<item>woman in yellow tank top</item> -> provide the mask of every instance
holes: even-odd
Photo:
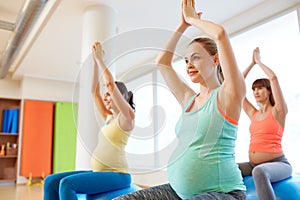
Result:
[[[98,135],[98,144],[93,153],[91,160],[92,171],[77,171],[57,173],[46,177],[44,187],[44,200],[77,200],[77,193],[90,195],[126,188],[131,185],[131,176],[128,172],[127,167],[127,162],[125,156],[125,147],[131,131],[134,127],[135,112],[134,112],[135,106],[133,102],[133,96],[132,92],[128,92],[124,83],[114,81],[112,75],[106,66],[103,59],[104,52],[100,43],[96,41],[92,48],[94,60],[94,71],[92,87],[92,94],[98,111],[106,123],[101,129]],[[103,82],[107,89],[102,99],[99,91],[100,87],[98,77],[101,73]]]
[[[282,180],[291,176],[292,168],[284,155],[282,150],[281,141],[284,129],[286,116],[288,110],[277,77],[275,73],[261,61],[259,47],[253,50],[253,56],[252,61],[248,68],[247,67],[243,73],[245,78],[256,63],[264,72],[268,78],[258,79],[253,83],[252,88],[255,99],[260,109],[256,109],[245,97],[243,104],[243,108],[251,121],[250,129],[251,139],[249,149],[249,162],[239,163],[239,167],[243,176],[253,176],[254,181],[257,193],[260,200],[271,200],[276,199],[271,183]]]

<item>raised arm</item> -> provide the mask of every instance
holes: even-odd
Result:
[[[256,110],[256,109],[253,105],[253,103],[252,105],[246,97],[245,96],[243,103],[243,109],[249,118],[251,119],[251,118]],[[250,64],[243,72],[243,77],[246,78],[248,74],[256,63],[254,58],[255,54],[255,50],[253,51],[252,60]]]
[[[98,79],[99,75],[99,72],[97,64],[94,58],[94,63],[93,78],[91,90],[92,95],[97,108],[99,112],[105,121],[107,119],[108,115],[112,115],[111,111],[106,108],[100,94],[100,84]]]
[[[278,79],[275,73],[267,66],[261,61],[260,53],[259,48],[256,48],[255,51],[255,55],[254,57],[255,61],[261,68],[267,76],[269,78],[272,91],[274,100],[275,101],[274,110],[275,111],[274,115],[280,117],[277,119],[285,120],[285,117],[288,111],[287,105],[284,98]]]
[[[189,97],[193,95],[195,92],[181,80],[172,66],[172,62],[174,54],[177,44],[185,30],[188,28],[189,24],[186,23],[182,15],[181,16],[181,21],[180,25],[176,28],[176,30],[171,37],[166,46],[159,54],[156,60],[159,69],[161,73],[169,88],[176,98],[177,100],[181,105],[183,107],[186,103]]]
[[[134,117],[135,117],[133,109],[131,107],[125,99],[123,95],[121,94],[116,85],[113,77],[111,73],[108,69],[103,60],[103,50],[101,45],[98,41],[94,43],[93,48],[93,54],[96,62],[101,71],[102,77],[103,77],[103,81],[115,105],[120,112],[120,116],[119,121],[121,128],[126,131],[126,130],[130,130],[133,128],[134,124]]]
[[[255,50],[253,50],[252,60],[248,67],[243,71],[243,77],[246,78],[248,74],[256,63],[255,60]]]
[[[201,19],[195,10],[194,5],[194,0],[183,0],[183,14],[186,22],[202,31],[210,37],[215,41],[217,45],[220,63],[223,73],[224,77],[224,81],[220,89],[219,98],[219,102],[221,106],[227,114],[237,120],[239,119],[243,99],[246,91],[244,79],[237,65],[235,58],[230,42],[229,38],[224,28],[221,26],[212,22]]]

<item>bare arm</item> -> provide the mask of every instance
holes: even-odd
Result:
[[[171,37],[164,50],[160,52],[156,60],[159,69],[161,73],[169,88],[176,98],[177,100],[181,105],[183,107],[191,96],[194,94],[194,91],[181,80],[172,66],[172,61],[176,47],[177,44],[182,35],[189,25],[184,21],[183,17],[182,16],[181,23]]]
[[[122,129],[126,131],[131,130],[133,129],[134,123],[134,117],[135,117],[133,109],[131,107],[120,92],[115,84],[114,78],[108,69],[103,60],[103,52],[101,44],[99,42],[95,42],[93,46],[93,52],[95,60],[99,68],[100,68],[104,83],[107,88],[107,89],[110,94],[115,105],[118,109],[120,113],[119,123]]]
[[[101,97],[100,92],[100,86],[98,78],[99,75],[98,68],[96,61],[94,59],[94,69],[92,86],[91,90],[93,98],[97,108],[104,120],[106,120],[108,115],[112,115],[111,111],[107,109],[106,108]]]
[[[243,103],[243,109],[249,118],[251,119],[251,118],[256,110],[256,109],[253,105],[253,103],[252,105],[246,97],[245,96]],[[253,52],[252,61],[248,67],[243,71],[243,77],[246,78],[248,74],[256,63],[255,62],[254,56],[255,54],[255,49]]]
[[[263,63],[262,62],[260,56],[259,48],[256,48],[255,53],[255,61],[261,68],[268,77],[269,78],[272,91],[275,103],[274,108],[275,114],[274,112],[275,117],[278,116],[277,120],[278,119],[282,124],[284,124],[286,113],[287,115],[288,110],[287,105],[284,98],[278,79],[275,73],[267,66]]]
[[[248,67],[243,71],[243,77],[246,78],[248,74],[256,63],[255,62],[254,56],[255,52],[255,49],[253,52],[252,61]]]
[[[244,98],[246,90],[245,85],[244,79],[241,73],[238,68],[234,55],[230,42],[228,35],[223,27],[210,21],[202,20],[195,11],[194,4],[194,0],[183,0],[183,9],[184,17],[187,23],[201,30],[214,40],[217,44],[220,64],[222,68],[224,77],[224,81],[220,89],[219,98],[219,102],[222,108],[228,115],[237,120],[239,119],[240,113],[242,106],[242,102]]]

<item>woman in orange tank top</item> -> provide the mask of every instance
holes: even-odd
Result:
[[[253,56],[252,61],[248,68],[247,67],[243,73],[245,78],[256,63],[264,72],[268,78],[258,79],[253,83],[252,88],[255,99],[260,109],[256,109],[245,97],[243,104],[243,108],[251,121],[250,128],[249,128],[251,136],[249,151],[249,162],[239,163],[239,167],[243,176],[253,176],[254,181],[259,199],[262,200],[271,200],[276,199],[271,183],[279,181],[289,177],[292,173],[292,168],[285,156],[282,150],[281,141],[284,129],[286,117],[288,109],[281,90],[276,74],[261,61],[259,47],[253,50]]]

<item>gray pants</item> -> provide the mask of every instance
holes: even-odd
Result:
[[[240,163],[238,164],[241,171],[243,177],[248,176],[253,176],[253,178],[257,193],[259,200],[276,200],[275,194],[272,187],[271,183],[279,181],[287,178],[291,176],[292,172],[292,168],[290,164],[284,155],[282,156],[272,160],[265,163],[259,164],[258,165],[250,162]]]
[[[124,195],[113,199],[116,200],[181,200],[181,199],[171,187],[170,184],[165,184],[163,185],[156,186],[149,188],[145,189],[129,194]],[[227,193],[209,192],[197,195],[189,199],[192,200],[245,200],[246,196],[244,191],[234,191]]]

